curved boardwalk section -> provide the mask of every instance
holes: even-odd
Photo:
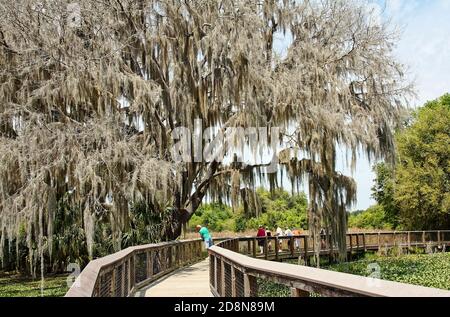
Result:
[[[210,261],[210,283],[213,294],[218,297],[259,297],[260,280],[268,281],[291,288],[291,296],[296,297],[324,296],[331,297],[450,297],[450,291],[413,285],[330,271],[309,267],[262,260],[248,256],[249,250],[255,250],[256,243],[251,244],[247,238],[236,238],[224,241],[209,249]],[[443,251],[450,245],[450,240],[447,240],[449,231],[444,232],[422,232],[423,241],[413,243],[411,233],[390,233],[385,235],[391,239],[378,244],[378,249],[385,247],[410,248],[411,246],[433,248]],[[350,243],[349,252],[360,251],[359,244]],[[370,235],[363,234],[363,251],[367,249],[367,241]],[[427,240],[426,236],[431,234],[436,240]],[[304,256],[309,257],[309,249],[305,248]],[[407,243],[402,243],[402,236],[407,236]],[[289,237],[291,246],[293,246],[293,238]],[[277,237],[275,247],[279,244]],[[279,251],[275,258],[279,258]],[[349,239],[353,239],[353,233]],[[269,253],[265,252],[266,258]]]
[[[78,277],[67,293],[65,297],[122,297],[131,296],[136,292],[153,282],[158,281],[176,270],[204,260],[204,256],[202,250],[202,242],[199,238],[195,240],[178,241],[133,247],[105,257],[91,261]]]
[[[212,297],[209,285],[209,260],[207,260],[185,268],[178,270],[171,274],[144,288],[136,292],[135,296],[138,297]]]

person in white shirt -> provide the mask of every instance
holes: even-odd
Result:
[[[276,230],[276,236],[278,237],[282,237],[284,234],[282,229],[278,226]],[[282,240],[279,240],[279,252],[282,252]]]
[[[276,235],[279,236],[283,236],[283,230],[279,227],[277,227],[276,231]]]

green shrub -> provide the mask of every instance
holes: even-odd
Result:
[[[238,232],[242,232],[246,230],[247,230],[248,226],[248,220],[244,215],[240,214],[241,215],[236,216],[235,221],[235,231]]]
[[[262,206],[262,214],[258,217],[252,217],[245,214],[243,208],[238,208],[233,214],[231,207],[223,204],[215,203],[202,205],[191,219],[189,223],[189,229],[194,230],[196,225],[206,225],[211,231],[231,231],[240,232],[248,230],[257,230],[260,225],[273,229],[279,226],[284,229],[288,228],[293,229],[307,229],[307,209],[308,203],[305,194],[292,195],[285,191],[280,189],[270,192],[264,189],[258,189],[257,194]]]
[[[335,271],[364,276],[369,276],[372,272],[368,269],[370,265],[377,264],[380,269],[381,279],[423,286],[450,290],[450,253],[435,253],[437,254],[425,255],[418,254],[412,255],[406,255],[394,257],[373,257],[359,261],[354,262],[331,265],[328,269]]]
[[[376,205],[371,207],[365,211],[354,213],[349,215],[349,222],[348,224],[350,228],[369,229],[383,229],[388,230],[392,229],[392,224],[387,221],[386,215],[383,207],[379,205]]]
[[[230,207],[223,204],[214,203],[212,204],[205,204],[200,207],[192,218],[189,222],[189,226],[191,230],[194,230],[197,225],[203,225],[207,226],[210,230],[218,232],[226,230],[235,230],[234,221],[232,220],[233,216],[233,213]]]

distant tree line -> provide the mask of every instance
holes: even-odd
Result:
[[[288,228],[293,229],[308,229],[308,224],[307,217],[308,201],[305,193],[293,194],[281,189],[271,191],[261,188],[256,191],[257,200],[260,205],[260,213],[255,215],[246,210],[243,206],[236,209],[234,212],[230,206],[221,203],[203,204],[192,218],[189,224],[190,230],[199,224],[208,226],[210,230],[217,232],[223,231],[242,232],[248,230],[257,230],[261,224],[270,230],[279,226],[284,229]]]

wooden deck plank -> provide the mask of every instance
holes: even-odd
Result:
[[[163,278],[136,292],[135,296],[138,297],[212,297],[209,285],[209,259],[196,264],[176,271]]]

